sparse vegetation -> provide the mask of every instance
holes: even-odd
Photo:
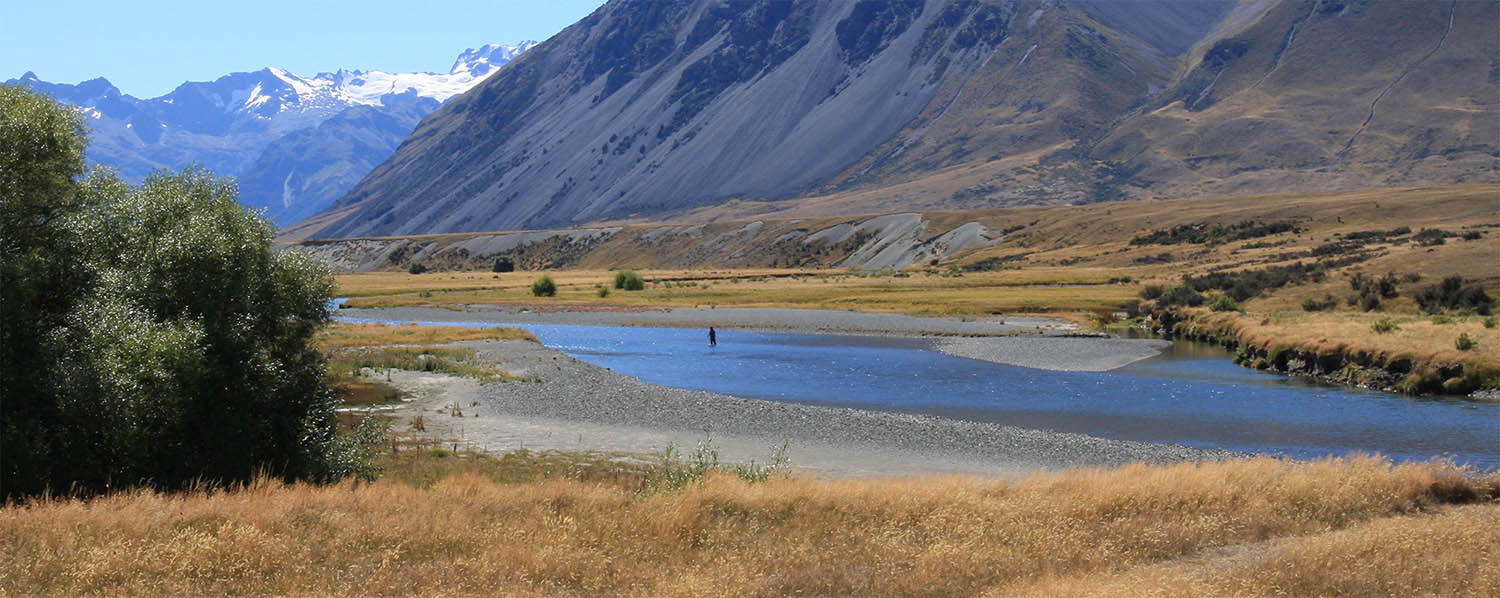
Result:
[[[470,349],[429,346],[385,346],[340,352],[330,359],[329,367],[332,371],[356,377],[364,369],[379,371],[391,369],[439,373],[472,378],[482,383],[523,380],[505,372],[486,365],[476,358],[476,350]]]
[[[1430,247],[1445,244],[1445,239],[1458,236],[1457,234],[1445,230],[1428,228],[1420,231],[1412,236],[1411,240],[1421,247]]]
[[[1325,311],[1330,310],[1337,306],[1338,300],[1330,294],[1326,294],[1322,299],[1311,297],[1305,298],[1302,303],[1302,310],[1310,312]]]
[[[1478,343],[1466,333],[1461,333],[1455,342],[1455,348],[1460,351],[1469,351],[1478,346]]]
[[[428,269],[421,261],[412,261],[407,268],[408,273],[414,275],[426,273]]]
[[[1350,277],[1349,286],[1359,294],[1349,299],[1350,305],[1358,305],[1363,311],[1374,311],[1380,308],[1381,300],[1398,297],[1399,278],[1391,271],[1379,278],[1368,276],[1361,272],[1356,272]]]
[[[1158,254],[1142,256],[1135,258],[1132,263],[1145,265],[1152,264],[1162,264],[1172,262],[1175,258],[1171,252],[1162,252]]]
[[[1294,221],[1287,220],[1268,222],[1246,220],[1234,224],[1224,225],[1200,222],[1188,224],[1177,225],[1167,229],[1160,229],[1131,239],[1130,244],[1134,246],[1150,245],[1197,244],[1217,244],[1240,240],[1270,236],[1285,233],[1298,233],[1299,229]]]
[[[368,324],[364,323],[357,324],[341,322],[332,324],[320,332],[314,339],[315,347],[326,353],[334,353],[343,349],[390,345],[430,345],[472,340],[523,340],[538,342],[532,334],[519,328],[503,327],[436,326]]]
[[[1389,238],[1403,236],[1411,233],[1411,229],[1405,225],[1397,228],[1389,230],[1372,230],[1358,231],[1344,235],[1345,240],[1351,240],[1381,242],[1387,241]]]
[[[1385,334],[1400,330],[1400,327],[1394,322],[1388,318],[1381,318],[1372,325],[1372,331],[1378,334]]]

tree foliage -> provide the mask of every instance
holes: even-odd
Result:
[[[10,87],[0,87],[0,254],[3,363],[0,368],[0,493],[10,498],[48,491],[93,492],[145,483],[170,489],[203,480],[233,483],[266,473],[289,479],[330,479],[353,473],[336,435],[336,397],[325,380],[325,359],[308,345],[311,337],[328,319],[325,305],[334,285],[325,267],[301,253],[272,251],[273,226],[235,203],[235,184],[199,170],[151,174],[140,186],[128,186],[109,172],[96,171],[82,178],[86,140],[77,114],[47,98]]]

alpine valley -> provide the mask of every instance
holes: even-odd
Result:
[[[164,96],[143,100],[125,94],[103,77],[72,85],[45,82],[30,72],[6,84],[18,84],[45,93],[82,111],[90,129],[89,162],[114,168],[126,181],[137,182],[153,170],[199,165],[221,175],[233,176],[239,181],[241,203],[266,210],[269,218],[282,226],[316,213],[337,199],[391,153],[410,134],[417,122],[444,102],[492,76],[497,69],[537,43],[528,41],[517,45],[492,44],[462,52],[448,73],[398,73],[341,70],[306,78],[272,66],[255,72],[231,73],[210,82],[186,82]]]
[[[1500,2],[1334,0],[827,0],[612,0],[423,119],[409,139],[334,205],[298,228],[297,237],[339,237],[552,228],[604,221],[742,219],[767,215],[829,215],[1069,204],[1121,199],[1162,199],[1500,181]],[[255,181],[274,197],[278,174]]]

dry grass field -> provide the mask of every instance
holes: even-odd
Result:
[[[349,307],[456,306],[474,303],[551,306],[560,309],[588,306],[592,308],[721,307],[778,307],[849,310],[934,315],[980,315],[1021,312],[1074,312],[1110,309],[1133,297],[1139,288],[1108,282],[1112,275],[1108,270],[1049,268],[1007,273],[983,272],[953,276],[943,270],[933,268],[908,272],[856,273],[840,270],[805,271],[799,270],[640,270],[649,283],[643,291],[610,290],[608,297],[598,297],[599,286],[611,287],[616,272],[581,270],[547,272],[559,286],[556,297],[538,298],[531,295],[530,286],[540,272],[506,273],[448,272],[416,275],[394,272],[340,274],[340,292],[350,296]]]
[[[472,340],[527,340],[536,342],[536,338],[528,332],[517,328],[499,327],[423,326],[395,326],[376,324],[334,323],[323,330],[314,341],[318,350],[329,353],[342,349],[396,345],[430,345]]]
[[[711,474],[678,490],[644,490],[626,474],[535,475],[538,458],[521,455],[517,466],[532,471],[516,483],[502,483],[503,458],[485,466],[450,468],[444,477],[404,483],[399,471],[374,484],[289,485],[267,482],[233,490],[162,494],[142,490],[90,500],[51,499],[0,508],[0,595],[465,595],[956,595],[1494,595],[1500,591],[1500,477],[1476,477],[1440,464],[1391,465],[1374,457],[1299,463],[1265,458],[1236,462],[1042,473],[1014,481],[959,477],[834,480],[779,476],[752,485],[728,474]]]

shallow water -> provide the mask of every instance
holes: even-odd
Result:
[[[1439,455],[1484,468],[1500,468],[1500,404],[1451,399],[1420,398],[1316,383],[1237,367],[1217,348],[1179,342],[1165,354],[1109,372],[1058,372],[1016,367],[944,355],[928,349],[930,343],[918,338],[758,333],[718,330],[719,346],[709,348],[705,329],[524,325],[545,344],[582,360],[656,384],[773,400],[918,413],[1115,438],[1306,457],[1376,451],[1397,460],[1421,460]]]

